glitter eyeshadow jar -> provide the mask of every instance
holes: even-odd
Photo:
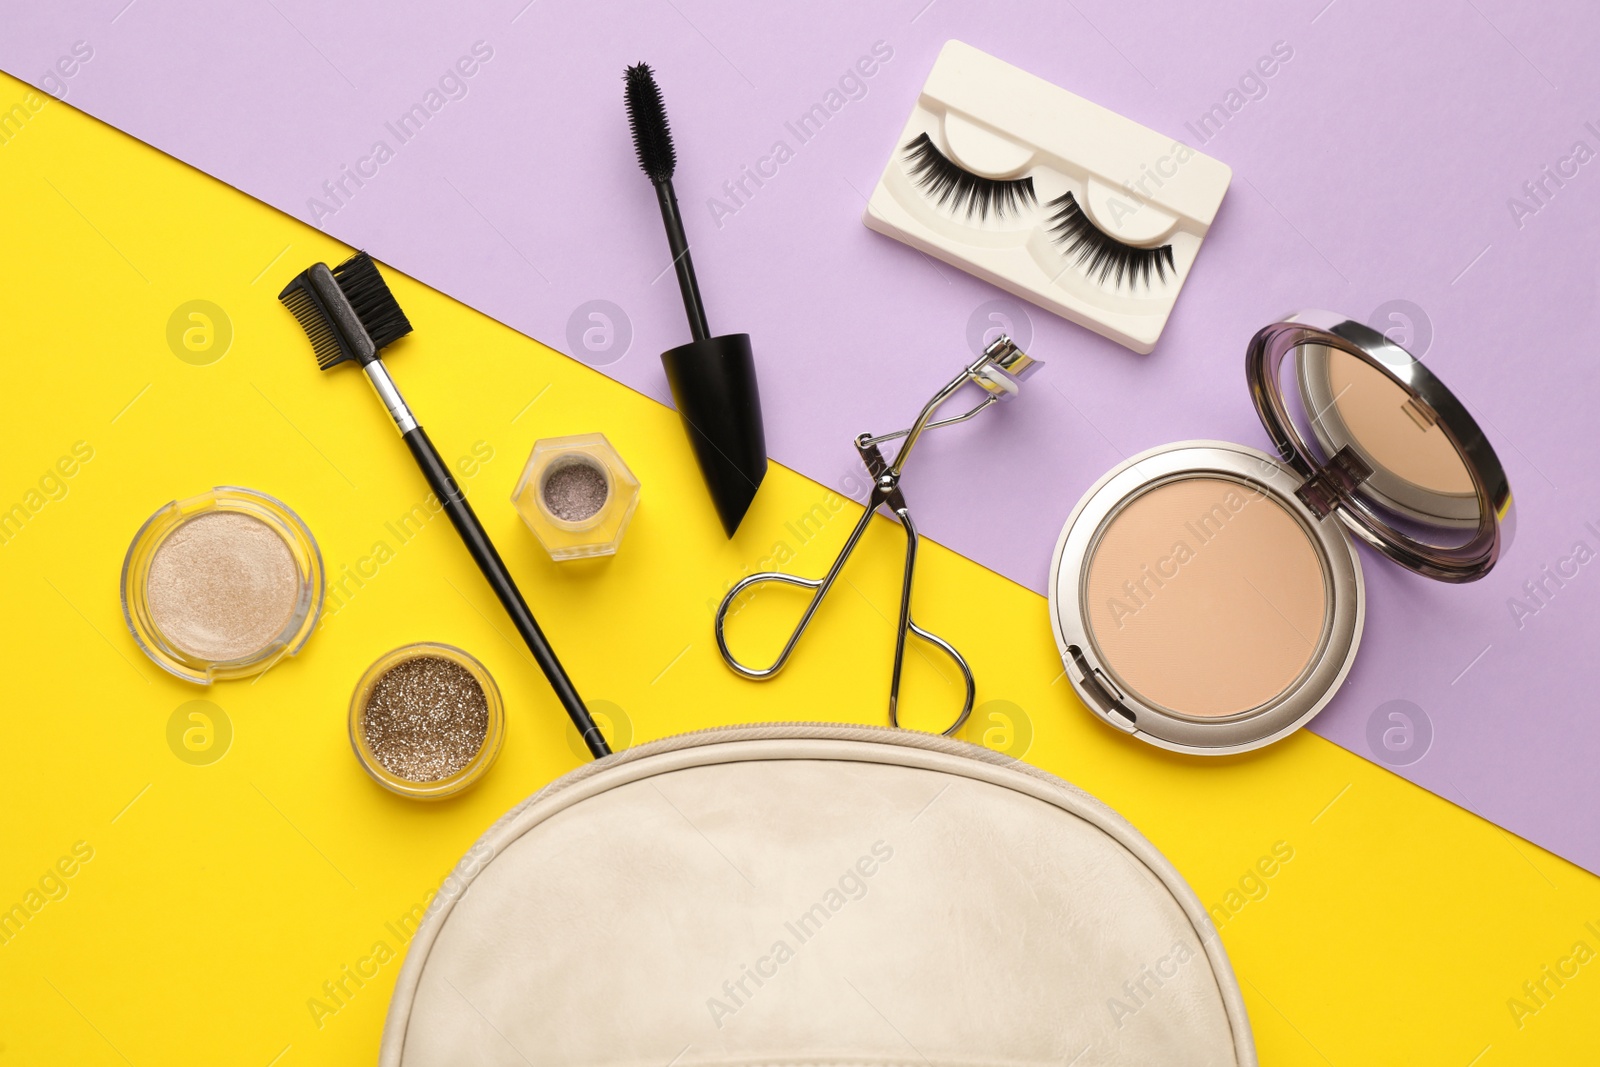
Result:
[[[587,434],[536,441],[511,499],[520,515],[552,558],[558,561],[615,554],[641,494],[639,483],[603,434]]]
[[[413,799],[434,800],[456,795],[476,782],[493,765],[503,742],[506,720],[499,688],[481,663],[457,647],[425,641],[396,648],[373,663],[359,680],[352,697],[349,714],[349,736],[355,754],[369,775],[390,791]]]
[[[121,577],[121,597],[126,624],[141,648],[156,664],[178,677],[200,684],[258,674],[283,657],[298,652],[315,627],[323,601],[325,582],[322,561],[315,540],[301,519],[281,501],[253,490],[226,486],[163,506],[139,528],[126,554]]]

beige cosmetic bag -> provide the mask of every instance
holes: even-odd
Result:
[[[1236,980],[1205,911],[1178,873],[1142,835],[1105,805],[1051,775],[981,748],[941,737],[875,728],[785,724],[718,729],[654,742],[582,767],[529,798],[493,825],[445,882],[410,946],[390,1007],[379,1060],[384,1067],[644,1067],[880,1065],[884,1067],[1050,1067],[1255,1065],[1251,1032]]]

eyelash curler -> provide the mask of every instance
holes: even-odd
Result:
[[[919,537],[899,484],[904,465],[923,432],[968,421],[987,408],[1018,394],[1020,383],[1042,366],[1002,334],[984,349],[982,355],[933,395],[908,429],[878,436],[861,435],[853,442],[874,484],[863,513],[824,577],[804,578],[775,570],[748,575],[731,588],[718,607],[713,626],[720,654],[731,670],[750,680],[764,681],[777,675],[788,661],[824,599],[842,571],[879,507],[887,504],[904,529],[907,537],[889,704],[890,724],[898,728],[898,698],[908,633],[942,650],[960,668],[966,691],[960,714],[943,733],[951,736],[968,720],[975,699],[975,680],[967,661],[949,642],[917,625],[911,616],[911,600]],[[775,660],[765,668],[753,668],[738,661],[729,649],[725,633],[726,616],[732,604],[748,589],[769,581],[814,590],[806,609]],[[934,415],[961,387],[970,382],[979,385],[987,394],[972,410],[935,422]],[[891,462],[883,456],[879,445],[900,438],[906,439]]]

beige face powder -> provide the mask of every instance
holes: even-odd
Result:
[[[247,514],[231,511],[215,511],[195,516],[176,527],[156,549],[149,568],[147,591],[150,619],[171,645],[194,658],[214,662],[237,660],[257,654],[282,635],[300,602],[301,580],[290,546],[269,525]]]
[[[1196,476],[1162,483],[1138,496],[1115,512],[1101,531],[1085,568],[1083,596],[1090,635],[1117,681],[1141,700],[1190,717],[1216,717],[1240,714],[1267,703],[1289,687],[1312,660],[1325,626],[1327,599],[1321,559],[1307,532],[1281,504],[1252,485],[1216,476]]]

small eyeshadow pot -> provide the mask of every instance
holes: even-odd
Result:
[[[126,554],[121,575],[121,598],[126,624],[142,650],[159,666],[180,678],[200,684],[259,674],[282,657],[297,653],[315,628],[325,593],[324,569],[317,544],[302,520],[280,500],[252,490],[227,486],[163,506],[139,528]]]
[[[511,498],[518,512],[552,559],[559,561],[615,554],[638,502],[641,485],[603,434],[589,434],[539,440],[534,446]]]
[[[1512,499],[1502,465],[1466,408],[1411,354],[1373,329],[1330,312],[1306,310],[1257,332],[1245,360],[1250,393],[1278,456],[1227,442],[1184,442],[1147,451],[1118,466],[1091,488],[1070,515],[1056,547],[1049,585],[1050,614],[1066,673],[1087,707],[1107,723],[1159,747],[1194,754],[1226,755],[1266,746],[1300,728],[1328,703],[1351,668],[1363,628],[1366,601],[1356,540],[1419,574],[1446,582],[1468,582],[1487,575],[1512,536]]]
[[[505,734],[505,716],[500,690],[485,667],[468,653],[447,644],[421,642],[397,648],[373,662],[355,687],[349,711],[349,737],[356,756],[369,775],[388,790],[413,799],[436,800],[459,794],[479,780],[498,756]]]

